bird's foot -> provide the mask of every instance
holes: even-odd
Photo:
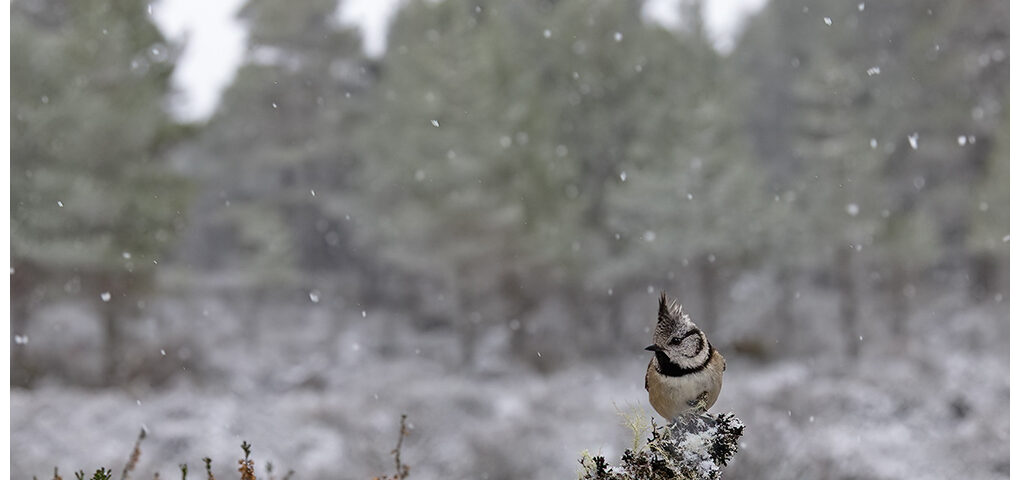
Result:
[[[694,410],[698,413],[703,413],[707,411],[708,407],[707,396],[708,398],[708,391],[704,391],[694,399],[688,402],[688,405]]]

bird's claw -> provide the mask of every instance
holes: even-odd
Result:
[[[700,394],[693,400],[688,401],[688,405],[693,409],[702,412],[706,412],[708,408],[707,402],[708,392],[704,391]]]

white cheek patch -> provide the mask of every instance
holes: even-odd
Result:
[[[701,335],[694,334],[696,335],[688,335],[681,341],[680,350],[681,354],[689,358],[697,356],[704,347]]]

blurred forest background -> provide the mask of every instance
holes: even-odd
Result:
[[[680,23],[669,29],[643,16],[641,2],[562,0],[409,0],[398,7],[381,58],[365,57],[358,32],[337,22],[337,0],[248,0],[239,12],[248,37],[244,61],[211,119],[187,124],[171,116],[171,76],[183,46],[167,39],[152,20],[151,6],[132,0],[14,0],[11,7],[12,477],[46,475],[55,464],[66,471],[121,464],[141,423],[151,430],[141,468],[172,474],[176,464],[212,455],[227,476],[241,438],[299,478],[362,478],[386,471],[401,411],[415,423],[404,454],[413,478],[570,478],[582,448],[617,456],[630,441],[614,410],[628,404],[648,408],[642,381],[658,291],[675,294],[730,362],[717,410],[732,410],[748,424],[745,444],[727,478],[1008,478],[1009,186],[1008,1],[770,1],[750,17],[730,52],[713,47],[698,1],[677,1]]]

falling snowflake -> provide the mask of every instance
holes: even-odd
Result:
[[[831,18],[829,17],[824,17],[823,19],[824,23],[828,26],[831,26],[832,24],[833,23]]]
[[[107,291],[108,292],[102,292],[100,295],[101,300],[104,302],[108,302],[112,299],[111,293]]]
[[[846,212],[851,216],[857,216],[859,212],[859,206],[855,203],[851,203],[846,205]]]
[[[914,134],[908,135],[908,141],[912,149],[916,150],[918,147],[918,142],[919,134],[916,132],[912,133]]]

